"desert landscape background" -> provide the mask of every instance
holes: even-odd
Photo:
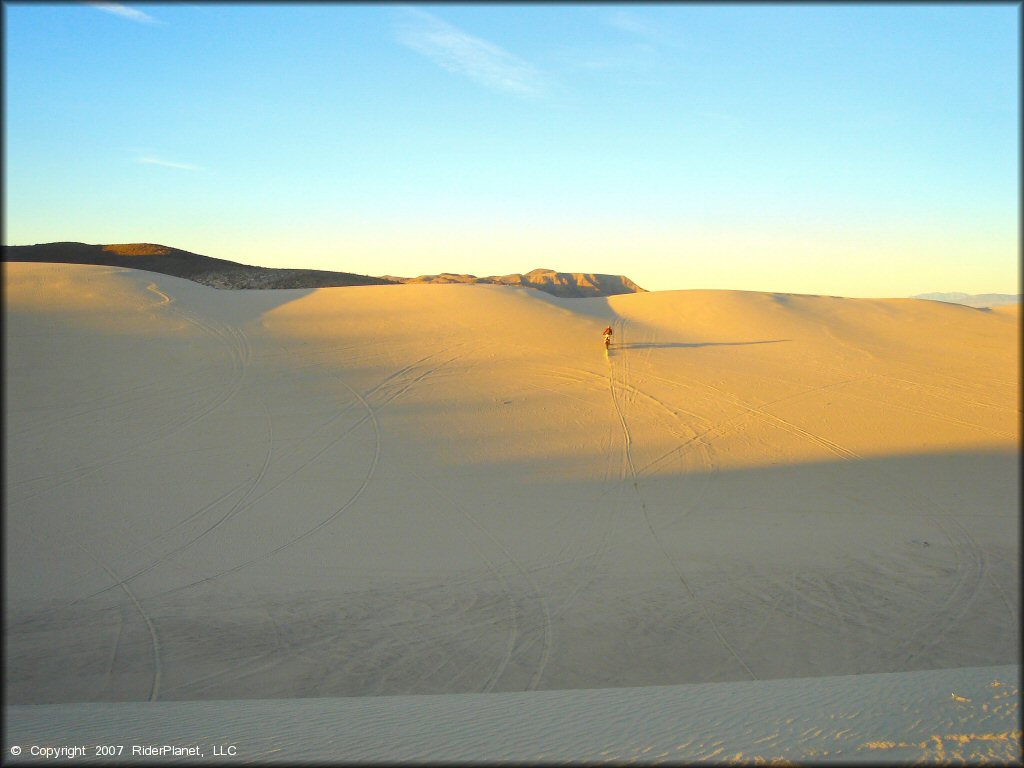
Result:
[[[177,277],[123,267],[5,262],[6,688],[10,705],[396,696],[633,688],[964,669],[1009,669],[1019,658],[1019,306],[979,309],[936,301],[695,290],[567,299],[519,286],[418,284],[227,292]],[[615,344],[605,353],[599,332],[610,322]]]
[[[60,242],[29,245],[3,245],[4,259],[10,261],[48,263],[72,263],[136,268],[189,279],[204,285],[225,289],[309,288],[417,283],[464,284],[486,284],[530,287],[558,296],[575,298],[604,296],[644,291],[625,276],[585,273],[560,273],[552,269],[538,268],[526,273],[479,277],[475,275],[448,273],[403,277],[387,275],[379,277],[339,271],[275,268],[243,264],[153,243],[99,244]]]

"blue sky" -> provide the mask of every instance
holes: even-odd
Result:
[[[1019,11],[1016,5],[662,5],[38,4],[5,3],[5,242],[155,242],[247,263],[411,276],[442,271],[499,274],[542,268],[626,274],[648,289],[723,288],[862,296],[903,296],[926,291],[1011,292],[1019,291]]]

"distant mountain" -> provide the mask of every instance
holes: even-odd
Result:
[[[308,269],[289,269],[252,266],[206,256],[161,245],[147,243],[94,245],[73,241],[21,246],[3,245],[3,261],[88,264],[134,268],[184,278],[219,289],[307,288],[414,283],[470,283],[499,284],[532,288],[557,296],[570,298],[614,295],[645,291],[625,276],[583,273],[563,273],[548,269],[535,269],[528,273],[486,277],[445,273],[409,278],[388,276],[376,277],[359,274]]]
[[[388,280],[351,273],[304,269],[281,269],[246,265],[155,244],[144,243],[105,245],[93,245],[75,242],[54,243],[22,246],[3,246],[3,261],[18,261],[87,264],[135,268],[184,278],[216,288],[231,289],[304,288],[389,284]]]
[[[497,284],[535,288],[556,296],[568,298],[578,298],[616,295],[646,291],[624,276],[588,273],[564,273],[549,269],[536,269],[524,274],[518,273],[500,276],[477,277],[473,275],[445,273],[408,278],[385,276],[388,280],[404,283],[442,283]]]
[[[960,304],[978,308],[1021,303],[1021,294],[968,294],[960,292],[944,292],[919,294],[910,298],[933,300]]]

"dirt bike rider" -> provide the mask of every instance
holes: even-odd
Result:
[[[603,332],[603,337],[606,348],[610,343],[613,332],[611,325],[608,325]]]

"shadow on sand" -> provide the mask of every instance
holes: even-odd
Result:
[[[646,343],[642,342],[617,344],[613,342],[612,349],[648,349],[671,348],[690,348],[716,346],[733,346],[763,344],[781,343],[791,341],[788,339],[779,339],[777,340],[770,340],[739,342],[697,342],[693,343],[671,342],[660,342]]]
[[[544,690],[731,682],[750,678],[707,625],[711,615],[725,635],[741,639],[742,660],[762,680],[1014,664],[1020,658],[1018,517],[1019,453],[1015,450],[897,453],[749,467],[711,466],[683,473],[678,463],[655,463],[620,482],[641,492],[646,514],[627,515],[617,493],[594,497],[592,471],[617,448],[594,442],[585,457],[566,452],[466,461],[445,451],[438,479],[412,484],[430,510],[443,515],[442,501],[479,509],[472,518],[484,537],[521,507],[541,510],[534,519],[546,523],[545,536],[524,537],[520,556],[537,562],[530,579],[501,581],[458,542],[427,538],[431,518],[419,520],[410,502],[406,527],[366,528],[411,565],[409,572],[354,584],[302,572],[294,563],[352,556],[370,540],[309,537],[307,551],[290,562],[264,560],[275,589],[262,589],[255,578],[241,595],[210,578],[179,595],[164,593],[194,579],[188,571],[166,570],[143,591],[145,610],[159,630],[163,680],[160,701],[298,698],[479,692],[491,669],[478,661],[486,648],[499,663],[506,611],[515,605],[521,647],[535,651],[498,680],[495,691],[521,691],[542,668]],[[5,581],[5,706],[144,699],[151,694],[152,651],[145,623],[126,619],[116,664],[109,667],[112,605],[128,612],[130,600],[85,599],[73,605],[20,572]],[[193,677],[191,660],[200,658],[211,671],[242,667],[274,644],[286,623],[293,648],[281,653],[274,675]],[[30,532],[31,504],[4,509],[11,528],[4,551],[46,556]],[[260,554],[260,545],[223,526],[220,559],[206,562],[207,576]],[[374,650],[393,642],[411,659],[407,666],[382,663]],[[83,496],[82,506],[96,521],[93,536],[115,517]],[[438,648],[471,673],[460,677],[431,661]],[[49,524],[56,535],[80,512],[60,509]],[[126,532],[143,538],[146,522],[125,516]],[[580,532],[588,529],[601,549],[583,553]],[[313,664],[339,667],[324,678],[303,674]],[[573,606],[573,612],[545,614],[546,603]],[[696,450],[696,441],[683,441],[675,454]],[[551,644],[550,664],[539,646],[545,636]],[[494,499],[492,508],[477,502],[486,491]],[[433,418],[437,409],[421,402],[422,412]],[[632,650],[642,631],[644,653]],[[680,637],[687,637],[687,654],[680,654]],[[561,561],[562,549],[581,554]],[[414,536],[428,544],[401,544]]]

